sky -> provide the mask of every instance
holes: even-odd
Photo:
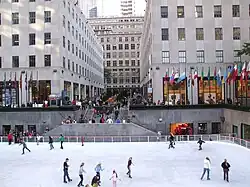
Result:
[[[87,7],[85,5],[83,12],[84,10],[85,14],[87,12],[87,8],[88,6],[88,10],[89,9],[93,6],[91,5],[96,3],[94,2],[96,2],[98,10],[98,16],[102,17],[111,16],[119,16],[120,14],[120,0],[79,0],[82,1],[86,1]],[[135,3],[136,1],[135,7],[136,5],[136,15],[141,16],[145,15],[144,14],[145,7],[146,5],[145,0],[136,0]]]

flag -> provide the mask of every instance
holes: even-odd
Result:
[[[192,79],[192,70],[190,69],[188,83],[188,87],[192,86],[191,85]]]
[[[175,75],[174,69],[173,67],[172,72],[170,79],[170,83],[173,84],[174,83],[174,79]]]
[[[233,68],[230,66],[228,66],[227,74],[228,72],[227,77],[227,82],[229,85],[232,79],[233,72]]]
[[[39,89],[39,83],[38,72],[37,70],[37,75],[36,80],[37,78],[36,82],[36,86],[38,92]]]
[[[247,79],[250,72],[250,62],[248,62],[248,64],[246,68],[246,69]]]
[[[214,70],[213,81],[214,79],[213,84],[216,85],[217,73],[217,68],[215,66]]]
[[[225,70],[222,80],[222,83],[226,83],[227,82],[228,70],[226,67]]]
[[[201,82],[205,81],[204,80],[204,67],[202,67],[201,78]]]
[[[28,88],[28,84],[27,86],[28,82],[27,77],[27,73],[26,71],[25,78],[25,90],[29,89]]]
[[[5,90],[7,86],[6,79],[6,72],[4,72],[4,88]]]
[[[209,66],[208,71],[207,77],[208,81],[208,85],[210,86],[210,68]]]
[[[194,79],[197,79],[198,77],[198,69],[196,69],[194,73]]]
[[[32,87],[33,77],[33,73],[31,71],[30,75],[28,87],[31,88]]]
[[[233,81],[236,81],[238,74],[238,67],[236,63],[233,70],[233,78],[232,76]]]
[[[16,73],[15,71],[14,82],[14,87],[16,90],[17,86],[17,80]]]
[[[243,81],[246,77],[246,63],[245,61],[242,67],[241,71],[240,82],[242,86],[243,82]]]
[[[217,75],[216,81],[217,79],[217,85],[220,86],[222,85],[221,76],[221,68],[219,68]]]
[[[22,89],[22,72],[20,72],[20,77],[19,84],[21,91]]]
[[[180,82],[186,79],[186,73],[184,71],[178,78],[177,83],[181,83]]]
[[[12,83],[12,72],[10,72],[10,78],[9,76],[8,86],[11,87]]]

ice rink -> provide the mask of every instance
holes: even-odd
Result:
[[[92,178],[95,174],[94,167],[100,161],[105,169],[101,174],[102,187],[112,187],[112,183],[109,179],[114,168],[121,180],[116,187],[178,187],[182,186],[189,187],[222,187],[226,186],[241,187],[250,187],[250,151],[245,148],[231,144],[212,142],[205,143],[202,151],[198,151],[198,146],[195,141],[190,143],[180,142],[176,142],[176,149],[168,149],[168,144],[162,142],[158,143],[86,143],[83,148],[80,143],[64,143],[64,150],[59,149],[59,144],[54,144],[55,149],[50,152],[48,143],[41,144],[38,146],[33,143],[26,143],[32,152],[21,155],[22,146],[14,145],[9,146],[5,143],[0,144],[0,187],[61,187],[68,186],[76,187],[79,181],[78,170],[81,162],[85,162],[85,169],[87,173],[84,177],[84,184],[90,183]],[[204,180],[202,182],[200,179],[203,168],[203,161],[206,156],[210,157],[211,161],[211,181]],[[74,180],[70,183],[64,185],[63,181],[62,166],[65,158],[69,158],[70,170],[69,169],[70,177]],[[222,177],[222,170],[220,165],[225,157],[231,165],[230,176],[230,183],[225,182]],[[126,165],[129,157],[133,157],[134,165],[132,169],[132,175],[133,179],[129,179],[126,174],[127,170]]]

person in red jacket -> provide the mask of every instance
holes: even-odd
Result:
[[[12,133],[9,133],[8,136],[8,140],[10,146],[13,140],[13,136]]]

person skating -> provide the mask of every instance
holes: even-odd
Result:
[[[128,161],[127,168],[128,170],[127,175],[130,177],[128,178],[132,178],[131,173],[131,166],[134,165],[132,161],[132,157],[130,157]]]
[[[49,138],[49,140],[50,150],[54,149],[53,143],[53,139],[50,135]]]
[[[64,183],[67,183],[66,179],[67,177],[69,183],[70,181],[71,183],[72,179],[70,179],[68,171],[69,166],[68,163],[69,159],[67,157],[63,165],[63,171],[64,175],[63,180]]]
[[[79,173],[80,181],[77,186],[80,187],[80,186],[84,186],[83,183],[83,173],[87,173],[86,172],[84,169],[84,164],[83,162],[80,166]]]
[[[207,180],[210,180],[210,175],[209,177],[211,166],[211,162],[209,158],[207,156],[204,160],[204,166],[203,173],[201,177],[201,181],[206,173],[207,173]]]
[[[82,146],[84,146],[84,136],[81,137]]]
[[[113,172],[113,173],[110,179],[108,180],[111,180],[112,178],[113,187],[117,187],[117,180],[121,180],[118,178],[118,175],[114,169]]]
[[[11,145],[13,140],[13,134],[11,132],[9,133],[7,139],[8,137],[8,141],[9,145]]]
[[[63,149],[63,144],[64,140],[65,140],[63,135],[61,134],[59,138],[59,139],[61,146],[60,148]]]
[[[31,152],[28,148],[25,141],[22,139],[20,139],[20,142],[19,146],[22,145],[23,145],[23,149],[21,150],[23,150],[22,155],[25,154],[25,149],[29,151],[30,152]]]
[[[40,137],[38,133],[36,137],[37,144],[38,146],[41,138],[41,135]]]
[[[174,148],[175,148],[174,146],[175,142],[174,144],[174,139],[175,139],[173,134],[171,133],[170,132],[169,141],[170,141],[169,148],[167,149]]]
[[[91,182],[92,187],[96,187],[100,186],[100,175],[97,173],[93,178]]]
[[[229,181],[229,175],[228,177],[229,170],[230,166],[231,167],[229,163],[228,164],[227,159],[224,159],[224,161],[221,165],[221,166],[223,169],[224,177],[224,181],[225,179],[228,183]]]
[[[96,174],[99,175],[99,180],[102,180],[101,179],[100,172],[104,170],[104,168],[102,166],[101,162],[97,164],[95,168]],[[102,181],[100,181],[100,182],[101,182]]]
[[[197,143],[198,145],[199,143],[199,150],[202,150],[202,144],[206,142],[204,141],[200,138],[199,139]]]

